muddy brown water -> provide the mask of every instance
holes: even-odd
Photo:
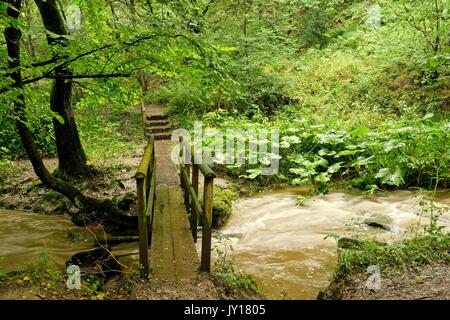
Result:
[[[336,241],[324,238],[329,234],[337,234],[342,236],[359,234],[390,240],[402,239],[410,226],[417,226],[419,220],[416,193],[407,191],[397,191],[371,197],[366,197],[356,194],[335,192],[322,196],[316,196],[309,199],[300,207],[296,205],[297,189],[287,190],[260,194],[254,197],[240,200],[234,204],[232,216],[227,226],[214,235],[214,247],[220,250],[233,245],[233,251],[228,254],[234,261],[237,269],[253,275],[257,282],[259,288],[268,298],[315,299],[319,291],[326,287],[336,265]],[[74,226],[68,217],[60,216],[49,216],[28,212],[5,210],[0,209],[0,273],[16,270],[25,264],[34,261],[36,257],[46,251],[58,268],[63,269],[67,260],[76,252],[92,248],[95,241],[93,235],[87,229]],[[114,249],[113,254],[125,254],[137,251],[137,244],[124,244]],[[369,220],[377,221],[390,227],[391,231],[378,230],[363,224]],[[450,207],[450,191],[439,192],[437,203]],[[438,222],[450,228],[450,215],[446,213]],[[121,261],[128,265],[136,263],[137,256],[130,256]],[[423,218],[421,223],[426,223],[427,218]]]
[[[220,231],[221,236],[215,234],[216,248],[222,251],[232,246],[233,250],[229,252],[237,269],[252,275],[257,282],[259,289],[270,299],[315,299],[320,291],[327,287],[337,262],[336,241],[325,237],[330,234],[336,234],[340,236],[349,236],[362,235],[367,237],[394,241],[410,235],[411,231],[419,222],[418,197],[416,193],[407,191],[396,191],[376,196],[366,197],[356,194],[335,192],[321,196],[315,196],[306,201],[303,206],[296,206],[296,198],[299,192],[295,190],[267,193],[235,202],[232,216],[227,226]],[[440,192],[437,197],[436,203],[445,206],[450,206],[450,192]],[[382,230],[370,227],[364,222],[375,221],[390,227],[390,231]],[[450,227],[450,217],[448,213],[440,217],[439,224]],[[427,218],[423,217],[420,222],[427,223]]]
[[[46,251],[58,268],[63,268],[67,260],[76,252],[88,249],[93,247],[94,239],[92,235],[87,229],[74,226],[68,217],[62,216],[51,216],[38,214],[30,212],[16,211],[6,210],[0,209],[0,272],[7,272],[16,270],[33,261],[40,255]]]
[[[36,262],[38,257],[46,253],[56,268],[64,270],[67,262],[75,253],[93,248],[99,239],[109,236],[101,230],[88,230],[90,229],[75,226],[67,216],[55,216],[45,215],[29,212],[8,210],[0,209],[0,272],[8,272],[17,270],[27,266],[27,264]],[[126,243],[113,247],[112,253],[118,257],[126,255],[118,259],[125,267],[131,267],[138,264],[138,247],[137,243]]]

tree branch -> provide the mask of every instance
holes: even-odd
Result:
[[[54,75],[56,74],[42,76],[23,81],[24,85],[36,82],[43,79],[68,79],[66,80],[73,79],[85,79],[106,78],[114,78],[125,77],[129,77],[133,74],[129,73],[120,73],[116,74],[94,74],[88,75],[90,74],[82,75]]]

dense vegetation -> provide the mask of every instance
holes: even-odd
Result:
[[[229,129],[255,130],[275,128],[279,130],[280,141],[269,140],[269,144],[278,146],[281,153],[269,155],[281,161],[279,171],[273,176],[262,175],[267,163],[230,165],[217,160],[214,166],[215,171],[233,178],[236,189],[244,189],[241,182],[245,179],[258,186],[271,186],[275,184],[308,185],[314,192],[326,193],[333,184],[363,190],[367,195],[382,189],[417,187],[433,190],[448,187],[450,176],[450,36],[448,0],[438,0],[79,0],[0,0],[0,118],[0,192],[9,189],[3,182],[5,177],[20,174],[19,160],[29,160],[48,194],[37,193],[44,200],[65,196],[81,212],[95,217],[81,215],[79,221],[120,224],[133,200],[124,209],[113,195],[105,192],[102,200],[89,179],[100,173],[109,174],[105,162],[125,163],[127,158],[140,152],[145,141],[142,120],[145,105],[156,104],[167,109],[180,128],[193,129],[195,120],[222,131]],[[340,248],[336,277],[364,271],[368,265],[375,263],[387,269],[422,264],[435,261],[448,263],[449,235],[436,226],[431,213],[431,223],[423,236],[391,245],[375,241],[356,242],[356,248]],[[226,261],[226,253],[218,253],[215,280],[223,285],[251,291],[257,286],[253,279],[235,270],[233,264]],[[213,227],[221,227],[230,215],[239,190],[215,187]],[[61,274],[47,271],[47,258],[42,258],[38,264],[12,278],[24,282],[61,282]],[[57,158],[59,167],[51,173],[43,159]],[[86,283],[88,297],[99,294],[96,283]],[[7,275],[0,273],[0,282],[8,280]],[[256,155],[245,151],[246,160]],[[213,139],[203,141],[206,148]],[[247,143],[248,137],[237,137]]]
[[[379,25],[371,23],[371,14],[377,11],[373,1],[277,1],[268,3],[263,1],[222,1],[209,11],[203,26],[204,33],[210,36],[215,45],[227,53],[221,54],[225,76],[211,83],[211,75],[202,73],[179,74],[167,80],[161,89],[148,95],[147,100],[170,106],[172,111],[180,114],[181,122],[187,126],[193,117],[201,117],[209,125],[224,129],[233,127],[245,129],[275,127],[281,129],[281,170],[276,180],[296,184],[311,183],[316,190],[324,191],[329,180],[350,181],[352,186],[367,188],[368,192],[385,187],[423,186],[427,187],[446,186],[449,178],[448,67],[448,13],[443,2],[424,1],[378,1],[380,13]],[[261,173],[261,166],[227,167],[229,173],[254,179]],[[268,182],[263,176],[258,178],[263,182]]]
[[[407,186],[446,187],[449,176],[449,90],[448,9],[443,1],[369,1],[323,0],[223,1],[184,1],[182,7],[170,2],[132,2],[127,6],[114,1],[97,1],[90,7],[83,1],[63,1],[61,9],[75,4],[80,6],[83,17],[81,27],[63,38],[69,43],[57,49],[77,59],[70,64],[72,72],[88,76],[74,79],[73,105],[82,142],[89,159],[114,158],[132,148],[128,142],[139,142],[139,116],[131,111],[140,102],[138,81],[121,78],[121,74],[141,76],[136,70],[144,69],[148,78],[158,78],[161,85],[152,87],[145,100],[169,107],[183,127],[192,128],[193,119],[201,119],[208,125],[220,128],[279,128],[281,132],[281,170],[271,181],[299,184],[310,183],[316,191],[326,191],[329,181],[344,181],[372,192],[378,188]],[[62,121],[48,106],[52,79],[43,79],[25,87],[27,124],[43,156],[57,156],[52,120]],[[36,56],[49,57],[45,36],[53,36],[41,26],[36,10],[31,1],[23,1],[23,18],[17,22],[23,33],[23,64],[36,63]],[[14,93],[10,91],[2,94],[0,137],[0,167],[26,155],[15,127],[11,101]],[[267,178],[260,176],[262,165],[222,166],[229,174],[267,182]],[[25,78],[46,77],[48,69],[38,67],[23,69]],[[2,67],[7,62],[6,51],[2,49]],[[11,19],[1,18],[3,28],[11,23]],[[2,78],[2,86],[8,86],[8,78]],[[103,72],[97,72],[97,65],[103,65]],[[92,51],[86,58],[77,56]]]

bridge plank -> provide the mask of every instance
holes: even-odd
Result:
[[[157,199],[153,224],[151,255],[152,278],[160,280],[176,280],[176,274],[175,270],[172,235],[171,220],[171,211],[169,205],[169,191],[167,185],[158,189],[157,192]]]
[[[189,280],[196,277],[198,268],[200,264],[193,237],[190,228],[187,212],[183,202],[183,194],[180,187],[180,182],[176,165],[172,162],[171,155],[172,148],[177,142],[167,141],[155,141],[156,168],[156,195],[155,210],[153,219],[152,236],[152,241],[150,253],[150,266],[152,270],[151,277],[156,280],[167,281]],[[158,110],[154,106],[154,114]]]
[[[169,188],[169,194],[171,210],[173,242],[175,256],[176,274],[177,280],[184,279],[189,279],[194,277],[199,266],[199,260],[190,228],[189,222],[185,206],[184,207],[182,192],[180,187],[174,186]]]

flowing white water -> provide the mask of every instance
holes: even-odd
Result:
[[[250,274],[256,279],[260,290],[270,298],[315,299],[318,293],[327,286],[336,265],[336,241],[325,237],[330,234],[345,236],[360,234],[392,241],[406,236],[407,229],[418,225],[420,209],[417,205],[419,198],[415,193],[407,191],[397,191],[369,197],[336,192],[321,196],[316,196],[306,201],[303,206],[296,206],[296,198],[299,193],[294,190],[261,194],[255,197],[239,201],[234,205],[233,214],[228,224],[220,232],[233,247],[232,255],[237,269]],[[437,199],[437,203],[450,207],[450,192],[442,192]],[[365,223],[374,221],[389,227],[390,231],[369,227]],[[439,219],[440,224],[450,226],[450,218],[448,212]],[[424,216],[421,223],[428,223],[428,219]],[[220,250],[224,250],[224,245],[218,245]]]

